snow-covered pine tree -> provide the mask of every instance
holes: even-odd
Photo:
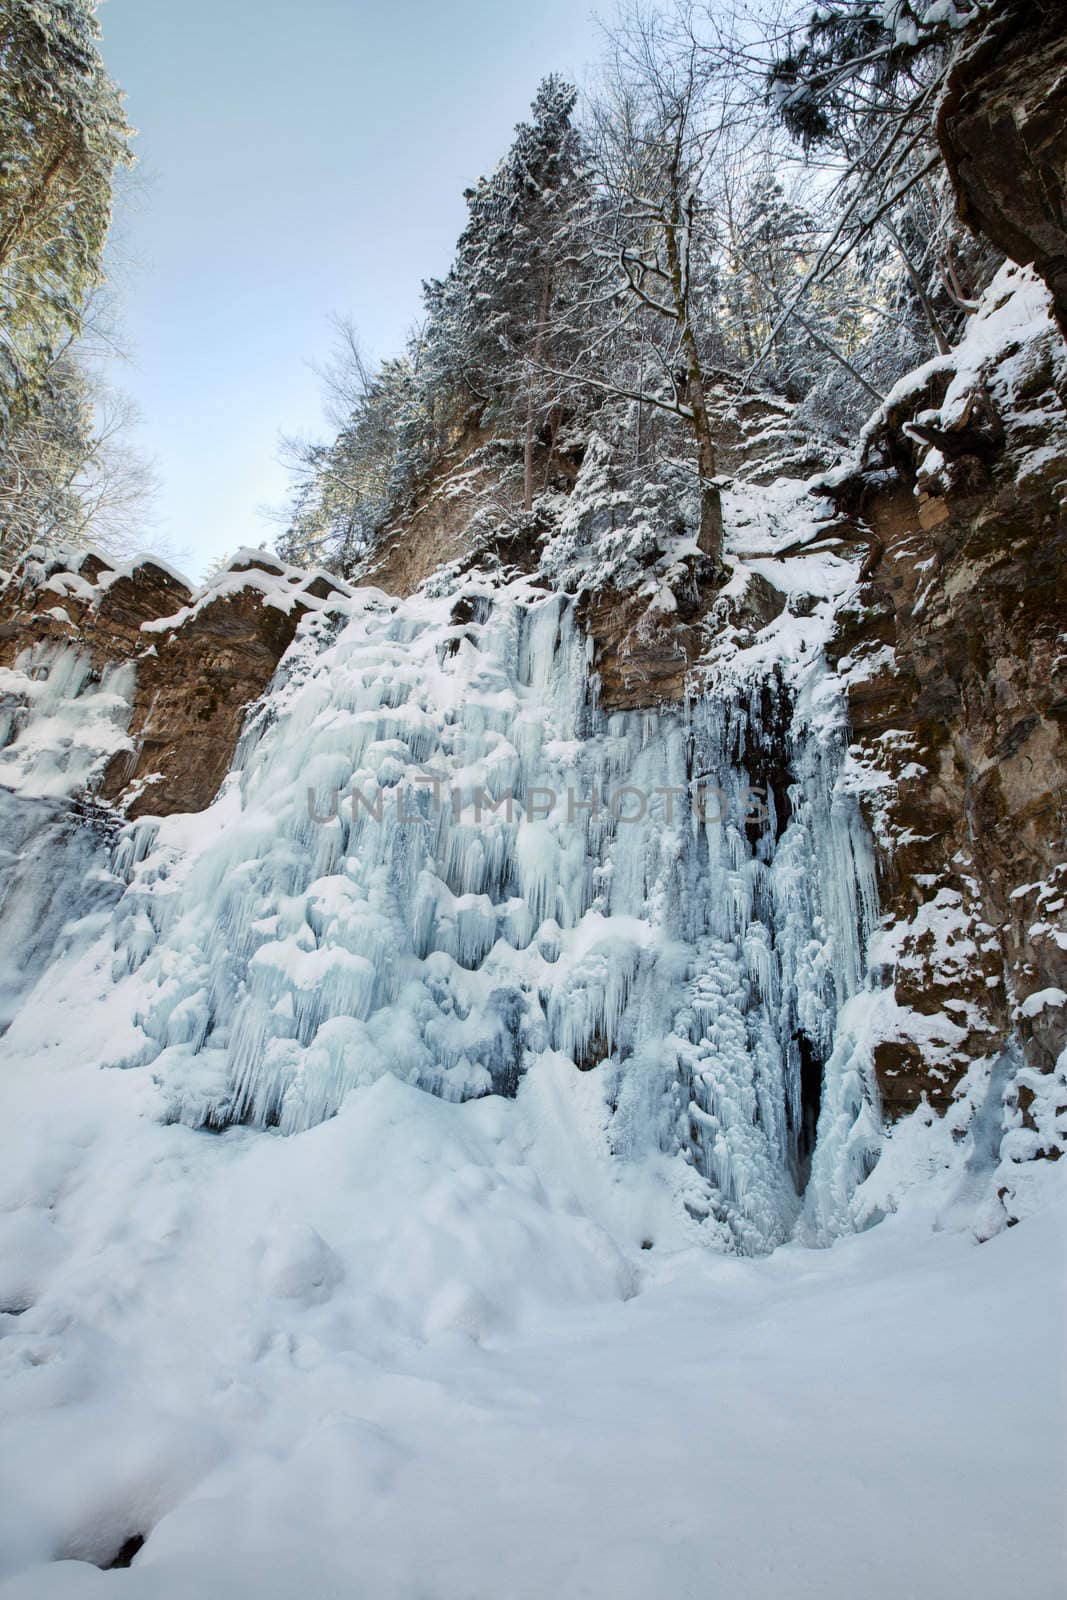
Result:
[[[562,78],[552,74],[540,83],[529,122],[518,125],[512,148],[493,173],[467,192],[469,219],[458,243],[455,263],[446,278],[426,284],[428,321],[423,382],[433,389],[452,393],[459,407],[522,438],[524,507],[530,510],[534,493],[534,456],[538,433],[554,424],[555,386],[550,370],[565,358],[558,343],[583,256],[581,243],[587,224],[591,190],[582,141],[573,119],[577,91]]]
[[[511,149],[494,171],[466,193],[469,216],[448,275],[424,285],[426,323],[410,340],[406,357],[372,368],[365,363],[351,329],[341,325],[341,349],[323,375],[336,434],[330,443],[289,440],[284,448],[296,482],[278,551],[290,561],[320,561],[347,573],[365,556],[416,486],[422,473],[475,423],[491,428],[499,446],[521,465],[521,501],[527,513],[541,484],[535,483],[535,464],[551,447],[563,416],[554,368],[565,361],[575,320],[568,315],[588,264],[583,242],[593,195],[581,138],[573,121],[577,91],[562,79],[551,75],[540,84],[529,121],[518,125]]]
[[[113,179],[116,166],[130,161],[129,130],[119,92],[106,73],[99,52],[94,0],[0,0],[0,285],[0,318],[5,336],[0,344],[0,419],[33,402],[34,385],[48,368],[55,348],[78,326],[87,296],[100,279],[102,254],[111,218]]]
[[[946,183],[933,123],[940,91],[957,45],[1003,0],[833,0],[816,8],[804,29],[769,44],[768,97],[782,123],[807,154],[817,149],[820,167],[839,172],[835,185],[826,191],[827,229],[798,296],[782,314],[802,324],[819,295],[857,278],[867,286],[870,322],[863,379],[887,389],[908,366],[932,351],[947,352],[963,319],[999,262],[964,238]],[[772,341],[763,341],[756,364],[772,359]],[[779,320],[774,336],[780,338],[786,322]]]
[[[763,172],[746,184],[738,217],[730,219],[724,251],[720,321],[732,357],[744,372],[765,339],[772,345],[765,376],[774,390],[796,402],[810,389],[825,358],[820,341],[848,346],[846,319],[826,300],[806,308],[805,328],[795,320],[776,326],[790,295],[794,293],[819,241],[820,229],[811,209],[790,196],[776,174]]]

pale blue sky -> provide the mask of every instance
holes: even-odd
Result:
[[[480,0],[109,0],[100,9],[105,61],[126,94],[143,180],[120,208],[116,241],[132,265],[120,273],[123,323],[134,360],[118,376],[145,416],[139,443],[155,456],[163,481],[159,527],[196,577],[215,554],[275,536],[257,508],[283,500],[288,479],[276,461],[278,433],[323,430],[317,381],[307,364],[328,354],[331,311],[352,316],[371,354],[396,352],[418,311],[421,279],[444,272],[466,213],[461,191],[503,154],[543,75],[555,69],[579,78],[599,49],[599,31],[584,0],[541,0],[521,5]]]

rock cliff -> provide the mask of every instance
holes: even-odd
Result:
[[[0,668],[10,669],[0,688],[16,727],[26,708],[14,668],[42,677],[61,652],[73,650],[86,659],[82,681],[97,681],[106,670],[125,663],[132,667],[134,685],[126,711],[119,716],[127,738],[91,783],[95,798],[115,804],[126,817],[200,810],[210,803],[230,766],[246,709],[266,688],[303,615],[322,606],[345,587],[325,574],[297,572],[259,552],[240,552],[215,582],[198,591],[160,562],[144,557],[124,566],[96,553],[31,554],[0,595]]]
[[[1032,290],[1008,273],[952,368],[938,362],[877,420],[868,440],[866,466],[838,489],[839,496],[867,519],[882,543],[881,559],[842,614],[834,650],[847,677],[856,764],[871,779],[866,801],[881,850],[880,887],[888,922],[887,973],[899,1002],[892,1032],[875,1051],[885,1109],[891,1118],[915,1109],[921,1098],[943,1111],[969,1062],[1000,1051],[1015,1033],[1032,1068],[1049,1072],[1067,1037],[1067,922],[1064,917],[1067,855],[1067,662],[1062,625],[1067,601],[1067,429],[1065,348],[1050,324],[1038,339],[1021,338]],[[1020,312],[998,337],[990,332],[993,319],[1015,295]],[[975,394],[981,394],[987,417],[979,428],[973,421]]]
[[[859,799],[875,842],[881,922],[866,953],[871,1011],[868,1046],[877,1112],[890,1123],[912,1113],[950,1115],[996,1079],[1015,1159],[1062,1152],[1067,1098],[1056,1075],[1067,1036],[1067,359],[1061,331],[1067,327],[1067,44],[1057,6],[1033,0],[1002,10],[960,54],[949,78],[937,129],[964,216],[980,233],[1040,274],[1009,265],[997,277],[957,348],[899,383],[846,462],[831,469],[795,426],[787,404],[721,387],[712,397],[735,577],[720,588],[678,514],[621,491],[609,444],[593,435],[554,450],[547,511],[521,518],[514,503],[515,463],[488,432],[471,423],[359,574],[362,582],[395,596],[453,596],[449,650],[476,649],[492,586],[521,573],[532,591],[563,590],[585,635],[589,701],[603,714],[684,707],[718,692],[716,668],[729,658],[758,660],[761,640],[790,638],[820,654],[820,671],[847,705],[850,743],[841,782]],[[206,808],[227,774],[248,708],[264,694],[303,617],[344,601],[346,587],[324,573],[301,573],[260,552],[243,552],[201,591],[151,558],[123,565],[96,554],[32,555],[0,592],[0,746],[18,738],[39,681],[76,660],[75,686],[107,682],[116,736],[91,753],[84,791],[121,817]],[[793,781],[785,711],[765,721],[765,747],[745,757],[785,823]],[[781,483],[784,522],[770,521],[752,528],[753,490]],[[820,587],[815,552],[834,549],[846,580]],[[819,612],[815,633],[799,624]]]
[[[1032,264],[1049,285],[1060,326],[1067,333],[1067,37],[1061,0],[1004,0],[984,29],[960,52],[949,77],[938,115],[938,137],[957,198],[960,215],[970,227],[1019,264]]]

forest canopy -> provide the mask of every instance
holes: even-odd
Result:
[[[712,572],[722,570],[722,527],[715,416],[731,398],[764,393],[791,407],[796,426],[832,449],[848,443],[903,372],[954,343],[999,260],[959,224],[934,134],[933,116],[952,54],[990,9],[987,0],[837,0],[813,10],[766,3],[758,11],[680,0],[666,6],[629,5],[604,32],[604,56],[589,93],[548,75],[500,164],[466,190],[468,217],[449,273],[424,285],[423,316],[400,355],[368,362],[353,324],[344,320],[325,378],[335,432],[329,440],[287,440],[294,489],[278,550],[292,561],[314,561],[351,576],[415,504],[441,460],[492,461],[493,487],[483,515],[514,532],[550,521],[570,464],[594,435],[608,454],[615,497],[662,500],[661,515],[684,515]]]

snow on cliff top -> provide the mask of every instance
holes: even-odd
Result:
[[[227,599],[243,592],[258,591],[264,604],[288,614],[298,605],[304,610],[324,610],[354,592],[343,580],[321,568],[306,569],[289,565],[263,549],[241,548],[229,560],[225,568],[195,591],[191,603],[172,615],[140,624],[142,633],[161,633],[180,626],[220,599]]]
[[[262,548],[243,547],[233,553],[223,569],[198,587],[176,568],[148,551],[120,560],[89,544],[83,547],[64,545],[52,549],[31,546],[14,573],[0,573],[0,587],[13,583],[93,606],[123,578],[136,582],[139,575],[151,568],[189,595],[189,601],[173,613],[141,624],[141,632],[158,633],[180,626],[216,600],[258,590],[264,604],[289,614],[298,603],[305,610],[321,610],[354,593],[344,581],[320,567],[309,569],[291,566]]]

